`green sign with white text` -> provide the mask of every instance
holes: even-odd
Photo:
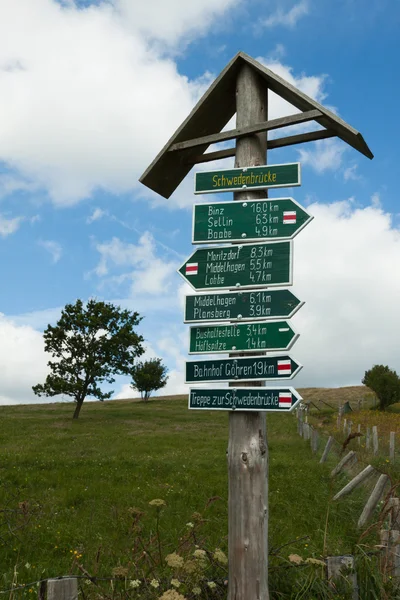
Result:
[[[301,185],[301,180],[300,163],[290,163],[292,164],[269,165],[221,170],[217,171],[201,172],[195,172],[195,188],[194,193],[199,194],[232,191],[242,191],[248,189],[261,189],[298,186]]]
[[[274,351],[288,350],[295,342],[299,336],[286,321],[272,321],[270,322],[242,323],[227,325],[193,326],[190,329],[190,341],[189,354],[240,352],[254,352],[264,350]]]
[[[274,286],[292,285],[292,241],[237,245],[199,249],[194,252],[178,270],[182,277],[196,290],[223,289],[247,287],[256,288]]]
[[[185,383],[195,383],[217,381],[247,381],[279,379],[291,379],[301,370],[302,366],[290,357],[279,355],[277,356],[264,356],[240,358],[234,358],[190,361],[186,362],[186,374]]]
[[[259,320],[289,318],[304,304],[290,290],[284,289],[270,290],[263,290],[218,293],[208,293],[185,296],[185,307],[184,322],[188,323],[210,321],[253,320]]]
[[[292,198],[276,198],[267,200],[250,200],[227,202],[218,202],[210,204],[196,204],[193,208],[193,230],[192,243],[197,244],[227,241],[231,242],[242,241],[248,242],[266,240],[291,239],[305,227],[313,218]]]
[[[264,388],[258,387],[254,388],[228,388],[218,389],[190,388],[189,399],[188,405],[189,409],[220,410],[259,411],[269,411],[290,412],[303,399],[293,387],[272,387]]]

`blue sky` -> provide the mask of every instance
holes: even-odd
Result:
[[[301,337],[290,353],[305,366],[293,383],[297,386],[334,386],[359,384],[366,369],[381,361],[400,372],[398,341],[400,286],[400,248],[398,196],[399,124],[397,116],[400,7],[396,0],[338,0],[333,3],[322,0],[168,0],[85,2],[42,0],[2,0],[0,12],[0,404],[36,402],[30,386],[45,380],[47,358],[43,351],[42,331],[49,322],[55,323],[65,303],[94,296],[138,311],[144,318],[138,330],[145,336],[148,356],[160,356],[171,370],[167,393],[185,391],[183,372],[188,346],[188,327],[183,324],[183,298],[190,290],[175,271],[191,252],[192,202],[212,199],[193,196],[193,170],[168,201],[139,184],[138,178],[217,75],[239,50],[246,52],[335,112],[363,135],[376,158],[371,161],[337,139],[269,152],[268,163],[302,162],[302,187],[271,192],[271,196],[291,195],[314,215],[314,221],[295,239],[293,291],[307,304],[291,319]],[[270,119],[294,112],[283,101],[270,97]],[[119,378],[114,387],[116,397],[131,396],[127,380]],[[211,167],[230,168],[231,158]],[[213,199],[230,200],[229,193]]]

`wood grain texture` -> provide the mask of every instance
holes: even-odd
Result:
[[[235,411],[229,414],[228,472],[229,478],[228,515],[229,530],[228,539],[229,555],[228,600],[269,600],[268,583],[268,451],[265,413],[261,412],[252,413]],[[237,127],[244,127],[267,120],[267,95],[265,86],[254,71],[245,65],[237,78]],[[262,165],[266,163],[267,133],[258,133],[237,140],[235,167]],[[265,191],[245,191],[234,193],[234,200],[253,199],[267,196]],[[247,382],[244,386],[260,385],[261,382]]]
[[[78,600],[78,586],[76,578],[65,578],[63,579],[49,579],[47,583],[47,600]]]

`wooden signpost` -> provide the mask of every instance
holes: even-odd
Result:
[[[186,297],[185,322],[231,321],[231,324],[192,327],[191,352],[219,352],[205,344],[203,350],[200,342],[214,340],[225,345],[221,352],[246,350],[247,341],[249,354],[245,359],[232,354],[227,360],[200,361],[187,365],[186,381],[231,381],[229,373],[236,373],[230,388],[190,389],[189,409],[229,410],[228,474],[229,478],[228,516],[229,526],[228,544],[229,553],[228,600],[268,600],[268,447],[265,411],[288,412],[302,399],[291,387],[260,387],[261,383],[281,367],[288,379],[302,367],[287,357],[250,356],[250,352],[280,347],[279,335],[291,331],[288,346],[298,337],[285,321],[277,327],[288,331],[276,331],[276,324],[260,322],[272,318],[290,318],[303,303],[287,290],[268,290],[270,286],[292,285],[292,239],[312,218],[292,197],[266,201],[268,188],[301,185],[299,163],[283,165],[267,165],[267,132],[313,120],[319,125],[316,130],[268,140],[268,150],[337,136],[370,159],[374,157],[360,133],[324,107],[241,51],[224,69],[140,178],[142,183],[167,199],[195,164],[235,156],[235,168],[195,174],[195,193],[234,191],[234,203],[218,202],[194,208],[193,243],[240,243],[236,245],[196,250],[178,271],[196,291],[229,290],[224,293],[211,293]],[[286,117],[268,120],[268,89],[301,111]],[[266,328],[252,347],[253,333],[239,342],[246,326]],[[210,144],[236,139],[235,147],[205,153]],[[237,127],[233,130],[221,131],[235,113]],[[238,344],[230,343],[229,337],[237,338]],[[246,374],[255,376],[248,384]],[[260,371],[266,376],[258,382]],[[242,318],[250,323],[237,324]]]

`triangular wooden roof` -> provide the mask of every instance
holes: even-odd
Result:
[[[301,122],[314,120],[324,128],[315,132],[269,141],[268,149],[302,142],[337,136],[370,159],[374,157],[361,134],[333,113],[246,54],[239,52],[228,64],[211,85],[184,121],[169,140],[140,178],[142,183],[164,197],[169,198],[196,162],[205,162],[212,153],[203,156],[210,144],[252,133],[248,131],[233,130],[229,132],[219,133],[236,112],[236,82],[238,73],[243,64],[249,64],[265,81],[267,87],[304,113],[302,114],[266,122],[262,128],[253,127],[253,132],[270,130]],[[234,149],[213,154],[213,158],[234,155]]]

